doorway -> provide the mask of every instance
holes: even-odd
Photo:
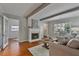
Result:
[[[9,18],[8,27],[9,25],[9,39],[13,39],[19,41],[19,20],[15,19],[14,19]]]

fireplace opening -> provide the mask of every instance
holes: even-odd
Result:
[[[32,33],[32,40],[40,38],[39,37],[39,33]]]

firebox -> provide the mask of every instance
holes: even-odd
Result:
[[[32,33],[32,40],[40,38],[39,37],[39,33]]]

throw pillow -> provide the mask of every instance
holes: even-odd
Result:
[[[75,48],[79,48],[79,40],[77,39],[71,39],[67,44],[68,47]]]

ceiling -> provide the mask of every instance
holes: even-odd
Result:
[[[24,17],[31,13],[31,12],[41,5],[43,3],[0,3],[0,7],[4,10],[3,13],[4,14],[9,17],[14,17],[12,16],[18,17],[16,16]],[[79,3],[52,3],[50,4],[35,14],[30,17],[31,19],[35,19],[39,20],[45,17],[56,14],[60,12],[68,10],[75,7],[79,6]],[[46,20],[44,21],[54,20],[68,17],[78,16],[79,15],[79,11],[73,11],[75,12],[68,13],[54,17]]]
[[[32,16],[31,17],[31,18],[36,19],[41,19],[45,17],[49,17],[48,16],[56,14],[61,12],[64,11],[68,10],[75,7],[79,6],[79,3],[53,3],[49,5],[40,11],[36,14]],[[62,15],[64,16],[60,15],[62,17],[57,16],[57,17],[50,18],[52,19],[51,20],[59,19],[63,18],[67,16],[67,17],[71,16],[69,17],[74,16],[76,15],[76,17],[79,13],[79,11],[75,11],[77,12],[73,12]],[[50,19],[48,19],[44,21],[49,21]],[[72,15],[72,13],[73,13],[73,14]]]
[[[19,16],[23,17],[21,16],[26,16],[39,6],[42,4],[40,3],[0,3],[0,7],[2,7],[2,9],[3,9],[5,14],[9,14]]]

